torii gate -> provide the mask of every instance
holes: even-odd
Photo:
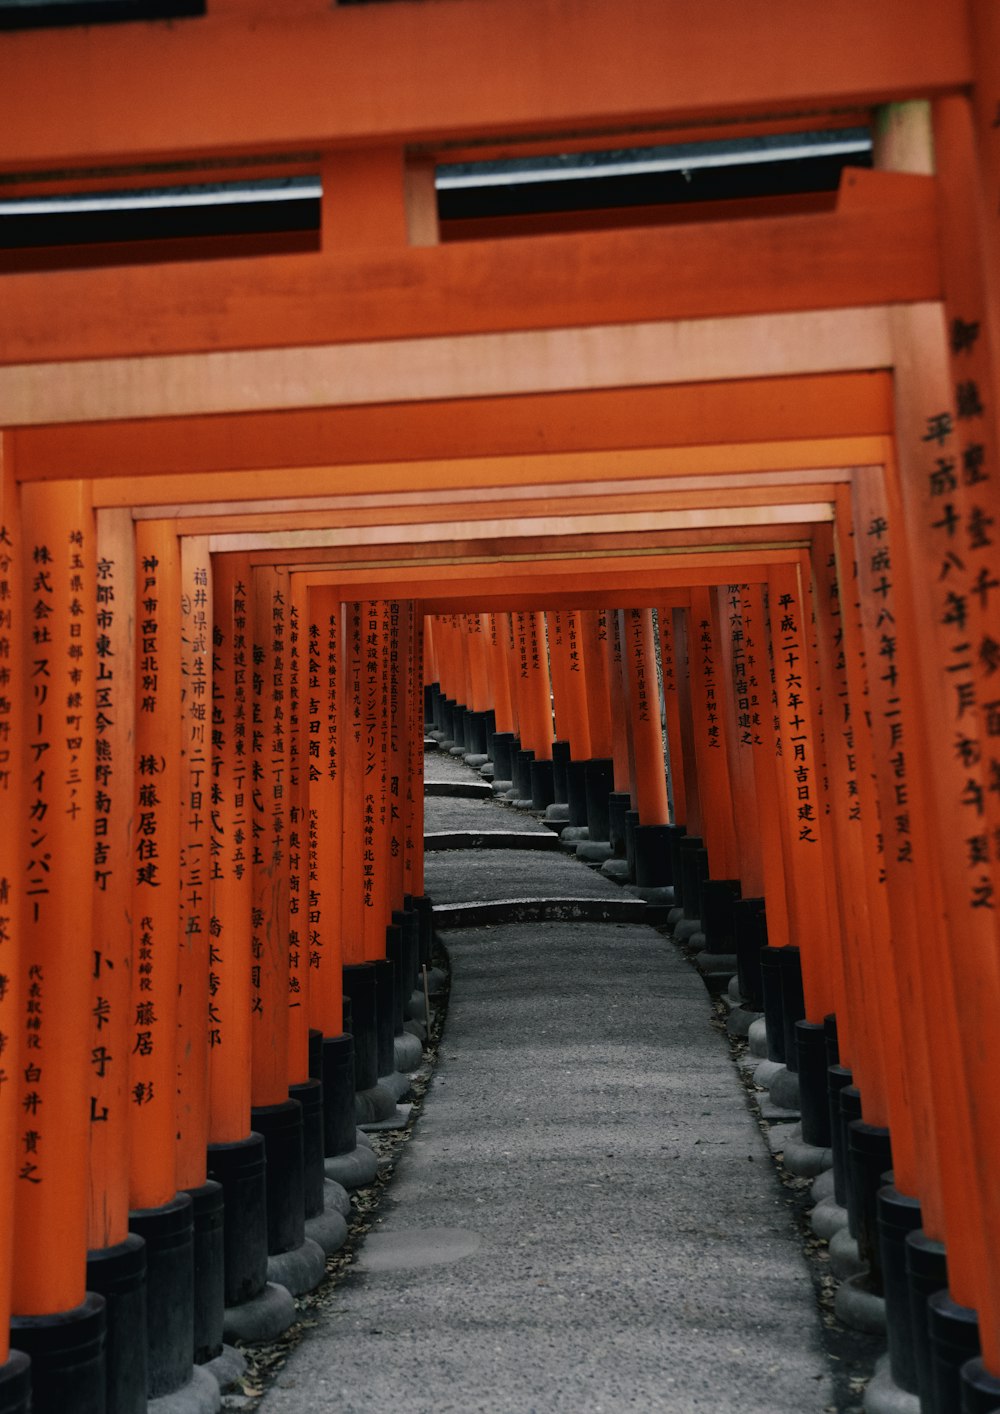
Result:
[[[881,920],[912,942],[914,897],[947,959],[915,953],[914,975],[946,997],[935,1046],[953,1056],[955,1114],[918,1101],[912,1129],[936,1154],[919,1197],[949,1249],[951,1294],[979,1312],[986,1381],[1000,1377],[1000,1212],[995,1151],[997,1041],[981,1021],[1000,997],[996,913],[995,607],[997,259],[1000,20],[987,0],[953,8],[910,0],[900,13],[843,0],[812,14],[793,4],[664,7],[655,0],[580,0],[572,7],[507,0],[339,8],[298,0],[275,14],[249,0],[220,0],[200,19],[12,33],[0,41],[0,168],[11,196],[118,186],[176,184],[178,170],[260,176],[320,171],[323,193],[318,249],[258,241],[150,244],[139,262],[114,247],[5,253],[0,298],[0,452],[3,474],[5,656],[10,665],[2,782],[19,829],[4,840],[2,1138],[1,1210],[17,1216],[17,1246],[0,1287],[0,1317],[41,1317],[46,1337],[96,1319],[85,1303],[86,1192],[64,1205],[45,1166],[44,1127],[24,1117],[58,1114],[62,1168],[85,1172],[94,1120],[64,1077],[90,1060],[91,923],[79,919],[92,873],[92,808],[79,802],[95,769],[95,732],[77,722],[56,753],[54,704],[40,699],[30,637],[16,625],[46,623],[83,714],[101,711],[96,617],[83,659],[76,659],[79,594],[99,603],[103,545],[138,574],[158,630],[120,640],[157,661],[165,701],[181,693],[181,639],[206,630],[160,604],[161,582],[191,590],[234,565],[269,567],[330,604],[412,600],[421,613],[661,605],[673,595],[746,580],[786,595],[802,616],[832,554],[842,583],[856,557],[864,611],[844,632],[875,654],[885,573],[855,548],[874,525],[890,543],[895,634],[907,666],[907,722],[933,750],[910,755],[910,789],[924,804],[920,882],[910,891],[898,868],[867,881],[864,926],[876,943]],[[875,127],[875,171],[848,171],[827,208],[789,211],[766,199],[637,226],[533,230],[489,221],[451,241],[438,220],[432,173],[437,162],[814,128],[849,117]],[[198,1183],[199,1157],[154,1152],[140,1117],[127,1125],[151,1155],[113,1197],[108,1243],[134,1208],[169,1209],[172,1188]],[[864,972],[842,984],[879,1121],[901,1132],[905,1107],[865,1033]],[[181,721],[141,715],[119,758],[182,755]],[[878,790],[866,799],[869,842],[878,801],[892,801],[895,736],[870,727]],[[35,1074],[32,1038],[43,1001],[61,1080]],[[852,698],[885,691],[847,655]],[[23,1366],[15,1352],[6,1367],[11,1409],[23,1398]],[[829,702],[838,670],[822,632],[819,670]],[[121,828],[135,831],[142,812],[141,774]],[[152,947],[138,930],[125,945],[135,967]],[[838,998],[836,978],[818,972],[816,999]],[[838,862],[861,860],[855,841],[838,835]],[[140,1082],[168,1084],[172,1054]],[[830,777],[848,791],[849,763],[837,756]],[[156,993],[167,998],[179,949]],[[52,774],[32,788],[43,754]]]

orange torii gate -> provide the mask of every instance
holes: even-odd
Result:
[[[613,656],[587,676],[588,748],[687,866],[684,906],[713,956],[727,956],[708,921],[764,897],[772,964],[802,1006],[786,1033],[805,1058],[834,1014],[844,1076],[856,1080],[864,1115],[853,1135],[877,1165],[891,1133],[896,1215],[924,1225],[907,1245],[943,1289],[930,1303],[930,1336],[984,1356],[962,1374],[969,1409],[1000,1405],[1000,1207],[996,1179],[997,848],[996,249],[1000,24],[987,0],[949,7],[909,0],[903,14],[842,0],[815,14],[789,3],[698,7],[583,0],[569,25],[554,2],[334,9],[304,0],[279,22],[251,0],[235,0],[189,22],[22,32],[0,43],[0,169],[12,196],[176,181],[179,170],[321,175],[320,233],[314,241],[151,242],[140,258],[111,244],[6,252],[1,263],[0,782],[16,828],[0,844],[0,1116],[4,1234],[16,1234],[0,1286],[17,1348],[33,1351],[35,1410],[97,1410],[103,1395],[103,1289],[119,1350],[147,1254],[155,1318],[138,1368],[114,1367],[118,1410],[199,1379],[191,1362],[220,1340],[171,1292],[211,1234],[220,1183],[229,1208],[271,1219],[240,1254],[227,1227],[227,1306],[261,1296],[271,1259],[305,1246],[306,1201],[291,1136],[312,1106],[306,1024],[319,1033],[327,1173],[353,1139],[354,1056],[343,1024],[340,964],[358,969],[352,1026],[375,1085],[400,1014],[387,1004],[386,927],[411,935],[421,894],[418,744],[422,614],[521,619],[516,673],[503,679],[490,638],[497,715],[545,769],[553,747],[542,612],[582,618],[585,663],[601,641]],[[800,210],[765,199],[642,222],[440,220],[433,195],[435,163],[579,147],[670,142],[827,126],[836,110],[873,127],[875,171],[846,172],[836,197]],[[893,1348],[895,1375],[928,1397],[958,1399],[958,1370],[907,1369]],[[673,811],[669,812],[652,699],[656,607]],[[561,53],[560,74],[496,65],[512,34],[524,49]],[[30,1377],[17,1350],[0,1370],[0,1409],[23,1409]],[[466,707],[484,711],[484,662],[464,645]],[[274,1163],[289,1179],[266,1190],[252,1105]],[[61,1170],[81,1176],[66,1202],[51,1177],[56,1135]],[[904,1076],[892,1064],[904,1035],[919,1054]],[[868,1204],[859,1237],[877,1270]],[[202,779],[210,769],[214,811],[205,822]],[[317,737],[320,780],[302,779]]]

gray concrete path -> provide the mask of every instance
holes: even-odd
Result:
[[[454,972],[450,1008],[440,1060],[425,1107],[373,1231],[324,1322],[307,1336],[259,1407],[263,1414],[386,1414],[602,1414],[624,1411],[738,1411],[742,1414],[820,1414],[832,1401],[812,1287],[785,1202],[699,979],[660,935],[644,925],[546,923],[451,931],[445,938]],[[579,891],[611,886],[571,859],[538,855],[515,859],[517,870],[551,868],[549,892],[560,888],[555,870],[573,869]],[[453,855],[427,857],[427,892],[456,894]],[[489,880],[466,855],[471,890]]]

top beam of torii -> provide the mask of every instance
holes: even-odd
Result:
[[[204,17],[187,20],[28,31],[5,35],[0,46],[0,168],[7,172],[372,145],[437,145],[477,137],[579,133],[821,111],[951,93],[972,83],[974,66],[964,7],[927,0],[873,6],[869,0],[828,0],[821,6],[794,0],[670,0],[494,0],[330,8],[329,0],[212,0]]]

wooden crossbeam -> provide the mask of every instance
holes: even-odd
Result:
[[[661,0],[573,0],[449,0],[448,5],[209,7],[204,18],[165,24],[104,26],[6,35],[0,55],[0,168],[82,165],[375,143],[439,143],[487,136],[608,129],[745,115],[816,111],[953,91],[970,82],[973,71],[963,9],[934,0],[908,0],[904,6],[845,0],[806,6],[799,0],[675,0],[666,10]],[[46,101],[37,101],[42,77]]]
[[[0,362],[11,363],[168,354],[193,350],[254,349],[631,322],[690,319],[936,299],[941,293],[933,178],[857,170],[846,175],[837,210],[799,215],[468,242],[425,248],[372,249],[12,274],[3,277]]]

